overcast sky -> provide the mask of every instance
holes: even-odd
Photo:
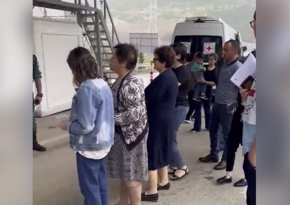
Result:
[[[64,16],[64,11],[50,9],[46,9],[47,11],[47,15],[50,16]],[[45,9],[36,7],[33,10],[33,16],[40,17],[44,16],[43,11]],[[92,7],[94,4],[94,0],[88,0],[89,3]],[[62,0],[64,1],[74,3],[74,0]],[[100,0],[97,0],[97,4],[99,8],[100,5]],[[81,1],[84,2],[84,0]],[[135,0],[137,1],[139,0]]]

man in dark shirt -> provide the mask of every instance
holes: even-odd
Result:
[[[219,162],[219,157],[218,155],[219,151],[219,144],[220,140],[218,134],[220,124],[222,128],[222,133],[225,144],[227,144],[227,140],[231,125],[233,114],[238,104],[237,100],[239,88],[234,85],[230,80],[234,73],[239,69],[242,64],[239,62],[237,58],[240,51],[240,43],[234,40],[230,40],[224,44],[223,53],[225,63],[224,67],[220,70],[219,75],[218,85],[216,91],[215,99],[215,103],[212,110],[212,114],[210,126],[209,130],[210,134],[211,147],[211,151],[209,155],[205,157],[201,157],[199,160],[202,162]],[[221,160],[215,167],[216,170],[221,170],[226,168],[227,146],[224,146],[223,155]]]
[[[178,150],[177,133],[180,126],[183,122],[185,120],[188,109],[188,101],[187,97],[191,78],[191,74],[189,70],[185,68],[183,64],[185,60],[187,53],[187,49],[185,45],[181,43],[177,43],[170,46],[175,50],[176,56],[176,60],[174,64],[172,69],[176,76],[177,76],[179,89],[176,103],[175,114],[175,121],[176,131],[175,136],[173,140],[172,154],[170,167],[172,176],[171,179],[174,180],[178,180],[182,178],[187,175],[189,171],[182,158]]]

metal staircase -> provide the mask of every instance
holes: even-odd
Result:
[[[71,3],[59,0],[33,0],[33,6],[35,6],[47,8],[60,10],[69,11],[77,15],[77,21],[81,28],[85,31],[84,34],[88,39],[93,52],[95,55],[100,70],[100,74],[108,79],[109,83],[117,77],[115,73],[109,69],[109,62],[113,54],[113,48],[119,41],[115,26],[106,0],[102,0],[101,9],[98,9],[97,0],[94,0],[94,5],[89,5],[88,0],[74,0],[74,3]],[[111,27],[109,31],[108,25],[111,24]]]

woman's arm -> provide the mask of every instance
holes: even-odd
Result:
[[[134,79],[134,80],[127,83],[122,87],[120,91],[120,95],[122,95],[123,104],[127,106],[127,110],[123,112],[115,113],[115,124],[118,125],[127,125],[133,122],[135,122],[139,120],[141,115],[145,113],[146,113],[146,109],[142,101],[142,98],[144,98],[144,89],[139,80],[138,79]]]
[[[214,81],[207,81],[203,78],[201,78],[196,81],[199,83],[200,83],[210,86],[215,86],[216,85]]]
[[[216,76],[215,72],[210,71],[206,71],[204,76],[205,77],[200,79],[199,78],[198,83],[202,83],[208,86],[216,86],[216,81],[217,83]]]
[[[95,125],[95,121],[97,113],[97,104],[101,102],[97,99],[96,95],[92,89],[85,87],[80,87],[78,90],[76,97],[76,105],[77,119],[71,122],[68,126],[68,132],[72,134],[79,135],[85,135],[89,133],[94,129]]]
[[[215,86],[216,85],[215,82],[211,81],[205,81],[205,84],[209,86]]]

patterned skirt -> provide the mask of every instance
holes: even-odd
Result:
[[[147,137],[144,138],[133,150],[129,151],[127,150],[125,145],[119,134],[115,134],[115,142],[111,149],[110,153],[108,154],[107,169],[109,177],[115,179],[120,179],[123,181],[144,181],[148,180],[148,167],[147,144]]]

